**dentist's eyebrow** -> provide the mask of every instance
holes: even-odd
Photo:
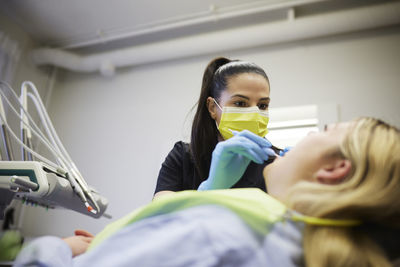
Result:
[[[242,98],[249,100],[250,100],[250,98],[246,96],[238,94],[234,94],[236,95],[232,95],[231,98],[231,99],[235,97],[239,97]],[[260,98],[259,101],[263,101],[265,100],[270,101],[270,97],[262,97],[264,98]]]
[[[239,97],[244,98],[248,100],[251,98],[248,97],[243,95],[237,94],[234,95],[233,96],[232,94],[231,99],[235,97]]]

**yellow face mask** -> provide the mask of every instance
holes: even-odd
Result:
[[[222,109],[214,99],[214,101],[218,107],[222,110],[222,114],[218,129],[225,141],[226,140],[234,136],[231,130],[237,131],[239,132],[246,129],[261,137],[265,137],[268,131],[267,126],[269,119],[268,111],[261,110],[257,107],[248,107],[244,108],[240,107],[223,107]]]

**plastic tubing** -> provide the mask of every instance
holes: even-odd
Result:
[[[47,112],[41,99],[36,86],[32,82],[28,81],[24,81],[21,86],[21,90],[27,90],[27,88],[31,89],[34,94],[28,93],[33,101],[44,125],[48,135],[52,142],[55,148],[62,156],[64,160],[67,165],[71,175],[76,179],[78,183],[85,193],[95,205],[98,210],[100,210],[96,202],[90,192],[88,185],[82,176],[74,163],[66,150],[58,136]]]
[[[55,151],[56,149],[58,153],[61,154],[61,152],[56,144],[56,143],[52,135],[48,125],[47,121],[46,121],[42,111],[39,107],[39,104],[37,98],[36,100],[36,96],[31,93],[28,93],[27,95],[35,105],[36,109],[41,120],[48,137],[50,138],[50,141],[54,147]]]
[[[79,185],[85,194],[86,194],[96,207],[97,210],[100,211],[99,207],[94,198],[90,192],[88,185],[74,163],[66,150],[58,136],[47,112],[41,99],[36,86],[32,82],[28,81],[24,81],[21,86],[21,90],[27,90],[27,88],[31,89],[34,93],[33,95],[29,94],[34,101],[34,103],[44,125],[48,135],[50,138],[56,150],[61,154],[67,165],[71,175],[76,179]],[[80,195],[83,193],[81,192],[77,192],[81,197],[83,201],[87,201],[85,197]],[[89,211],[94,212],[95,211],[88,208]],[[78,191],[80,190],[77,188]],[[88,205],[87,203],[84,204]]]
[[[22,146],[28,151],[33,154],[33,155],[54,168],[58,170],[59,166],[41,155],[34,151],[23,143],[22,142],[15,134],[12,130],[8,123],[4,121],[5,117],[4,118],[3,114],[0,114],[2,120],[7,129],[9,130],[12,137]]]
[[[60,156],[51,145],[49,142],[40,130],[38,126],[34,123],[33,119],[30,117],[29,113],[27,113],[25,109],[23,109],[26,113],[29,119],[35,127],[36,127],[37,131],[31,127],[32,126],[26,124],[26,122],[24,122],[25,125],[31,129],[34,134],[38,137],[53,154],[57,160],[58,161],[60,157]],[[28,151],[47,163],[49,159],[43,160],[44,157],[35,152],[32,153],[33,150],[28,147],[20,141],[20,140],[15,134],[11,128],[5,120],[6,119],[2,114],[2,119],[8,130],[11,132],[14,139]],[[9,100],[5,95],[3,91],[4,90],[0,90],[0,93],[13,112],[21,119],[20,115],[19,114]],[[13,93],[14,97],[18,98],[15,93],[8,84],[1,81],[0,82],[0,83],[5,84],[8,89]],[[54,163],[50,164],[48,164],[54,167]],[[18,102],[20,105],[19,101]]]
[[[41,139],[41,141],[45,143],[47,145],[49,145],[49,142],[47,141],[45,136],[39,128],[35,123],[28,112],[22,107],[21,108],[26,114],[29,120],[35,128],[34,130],[31,125],[26,125],[26,123],[24,124],[28,127],[34,132],[37,137]],[[21,116],[19,114],[15,109],[8,99],[4,94],[5,93],[1,91],[1,93],[3,97],[4,98],[11,109],[17,116],[21,120],[22,120]],[[4,82],[0,81],[3,85],[6,85],[6,87],[12,94],[17,100],[18,104],[21,106],[20,102],[18,97],[12,89],[11,86]],[[53,150],[53,148],[48,147],[48,149]]]

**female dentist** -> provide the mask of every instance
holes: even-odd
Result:
[[[266,165],[272,162],[272,158],[280,151],[264,138],[267,133],[268,115],[268,109],[270,101],[270,87],[269,80],[264,70],[253,63],[220,57],[212,60],[206,68],[203,77],[202,86],[197,108],[192,127],[190,144],[181,141],[177,142],[166,158],[160,170],[155,191],[154,197],[181,190],[208,190],[213,189],[255,187],[267,191],[261,172]]]

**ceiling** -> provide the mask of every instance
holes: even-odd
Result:
[[[35,41],[35,46],[28,54],[36,66],[49,65],[73,71],[86,73],[99,71],[102,75],[112,76],[118,68],[146,64],[202,55],[213,55],[236,50],[284,43],[388,27],[398,27],[400,23],[400,0],[162,0],[83,0],[57,0],[0,0],[0,12],[17,24]]]
[[[14,0],[0,2],[0,11],[17,23],[41,46],[76,50],[81,51],[89,50],[97,52],[128,46],[150,43],[175,38],[242,26],[258,24],[273,21],[287,19],[289,7],[295,7],[296,16],[314,12],[320,13],[338,9],[350,8],[385,1],[371,0],[275,0],[135,0],[118,0],[114,1],[104,0],[71,0],[65,1],[43,0]]]

